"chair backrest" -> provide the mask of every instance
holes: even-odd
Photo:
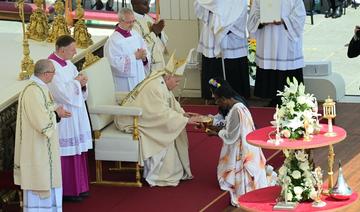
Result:
[[[97,105],[116,105],[115,94],[115,90],[113,82],[112,74],[110,66],[106,58],[101,58],[100,60],[84,69],[83,72],[88,78],[88,89],[89,94],[88,96],[87,103],[89,111]],[[91,114],[90,112],[90,117],[93,130],[100,130],[108,125],[113,121],[113,117],[109,115],[105,115]]]

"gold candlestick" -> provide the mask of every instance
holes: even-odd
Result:
[[[70,35],[70,31],[66,23],[66,21],[64,15],[64,3],[60,0],[56,0],[56,2],[54,6],[55,10],[56,16],[55,18],[47,40],[49,42],[54,42],[58,39],[57,38],[63,35]]]
[[[35,3],[37,7],[30,17],[30,21],[27,27],[27,33],[29,38],[35,40],[39,41],[43,41],[47,39],[49,32],[49,28],[48,19],[42,7],[43,0],[35,0]]]
[[[21,80],[28,79],[32,74],[34,70],[34,63],[32,59],[30,57],[30,52],[29,45],[25,28],[24,11],[24,0],[19,0],[16,5],[19,9],[19,15],[22,21],[23,37],[23,52],[24,56],[21,63],[21,71],[19,75],[19,79]]]
[[[328,137],[333,137],[337,135],[334,131],[333,133],[332,120],[336,117],[335,102],[329,97],[328,97],[323,105],[323,113],[324,113],[323,117],[327,119],[328,119],[328,131],[324,135]],[[335,155],[333,145],[329,145],[328,162],[328,189],[323,192],[324,194],[328,194],[330,189],[333,187],[333,169],[334,159]]]
[[[76,46],[79,48],[86,48],[93,44],[90,33],[89,34],[83,18],[84,16],[84,10],[81,5],[81,0],[77,0],[77,4],[76,13],[77,22],[75,24],[74,29],[73,36],[76,41]]]

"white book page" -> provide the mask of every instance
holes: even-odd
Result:
[[[270,23],[275,22],[273,21],[280,22],[281,20],[281,0],[260,0],[260,23]]]

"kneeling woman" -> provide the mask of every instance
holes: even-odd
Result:
[[[222,139],[223,143],[220,155],[219,162],[217,169],[217,175],[220,186],[222,190],[229,191],[231,196],[231,204],[238,207],[238,197],[241,195],[250,191],[268,186],[265,168],[266,160],[261,149],[261,148],[253,146],[247,143],[246,138],[247,134],[251,132],[255,129],[252,117],[248,109],[243,102],[239,100],[238,95],[230,86],[227,82],[221,79],[213,79],[209,81],[211,91],[217,105],[221,108],[228,111],[225,117],[225,125],[222,129],[214,128],[207,133],[210,135],[217,135]]]

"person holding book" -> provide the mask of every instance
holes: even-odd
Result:
[[[254,0],[250,12],[248,22],[248,29],[251,38],[255,38],[257,43],[256,50],[256,57],[255,61],[257,66],[254,95],[263,98],[271,98],[269,106],[274,106],[281,103],[281,99],[277,95],[278,90],[283,91],[288,76],[291,80],[294,76],[300,84],[303,80],[303,73],[302,69],[304,65],[303,46],[302,41],[306,15],[304,4],[302,0],[280,0],[272,1],[274,12],[270,10],[265,6],[261,7],[263,0]],[[263,16],[267,17],[267,20],[261,20]],[[271,22],[270,14],[274,17]]]

